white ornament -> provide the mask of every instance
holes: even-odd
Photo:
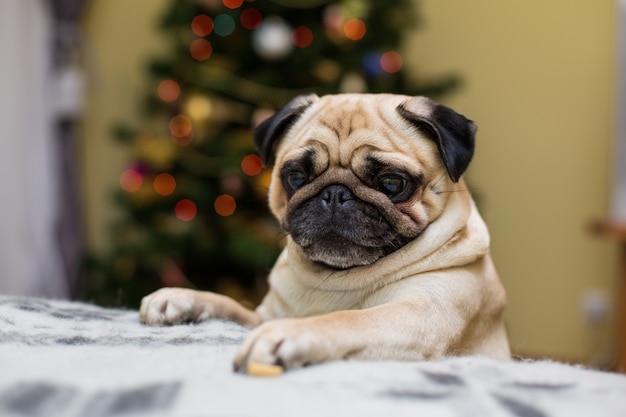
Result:
[[[267,60],[276,60],[284,57],[292,50],[293,44],[291,36],[292,32],[292,28],[283,20],[275,16],[270,16],[263,21],[259,28],[254,31],[253,44],[257,53],[263,58]]]

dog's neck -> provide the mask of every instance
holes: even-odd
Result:
[[[261,315],[270,318],[288,316],[305,316],[337,310],[338,306],[344,309],[361,308],[357,303],[367,295],[403,279],[437,270],[467,265],[489,253],[489,235],[485,224],[480,216],[470,195],[465,192],[451,193],[443,214],[429,225],[418,238],[406,245],[401,251],[397,251],[379,260],[373,264],[340,271],[326,268],[309,260],[299,246],[290,239],[269,277],[270,291],[265,299],[273,301],[262,303],[258,310]],[[277,308],[285,311],[268,311],[270,304],[273,310]]]

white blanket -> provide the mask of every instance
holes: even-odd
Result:
[[[137,311],[106,309],[82,303],[0,296],[0,416],[95,416],[244,416],[293,417],[372,416],[383,417],[492,416],[531,417],[554,416],[575,417],[626,416],[626,376],[595,371],[553,362],[502,362],[480,357],[452,358],[421,363],[344,361],[313,366],[271,378],[254,377],[232,373],[232,360],[238,345],[249,331],[233,323],[219,321],[170,327],[148,327],[139,325]]]

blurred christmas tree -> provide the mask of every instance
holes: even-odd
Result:
[[[101,304],[137,306],[142,296],[162,286],[187,286],[220,292],[255,303],[263,293],[262,284],[280,248],[281,233],[266,207],[265,195],[268,185],[269,171],[264,171],[252,145],[251,128],[296,95],[305,93],[374,92],[439,95],[455,85],[455,77],[446,77],[436,82],[418,84],[407,76],[400,51],[403,35],[418,24],[411,0],[173,0],[163,20],[163,29],[172,35],[171,56],[150,65],[153,87],[146,100],[145,124],[141,127],[118,127],[116,136],[131,147],[134,158],[121,176],[117,198],[126,215],[111,227],[113,246],[109,254],[90,257],[89,298]]]

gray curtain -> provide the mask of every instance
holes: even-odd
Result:
[[[54,136],[57,166],[59,179],[58,200],[60,205],[59,216],[55,230],[61,254],[63,267],[71,298],[83,298],[84,278],[82,263],[84,245],[79,187],[78,157],[77,152],[78,141],[77,126],[80,115],[80,109],[65,108],[56,115]],[[59,75],[58,80],[77,75],[80,68],[80,52],[81,44],[80,21],[89,0],[48,0],[54,19],[53,29],[54,33],[53,46],[53,70]],[[76,95],[82,91],[74,91]]]

